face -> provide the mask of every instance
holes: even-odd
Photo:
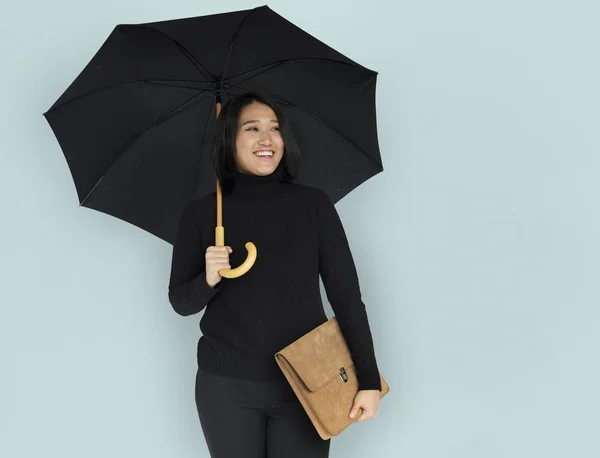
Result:
[[[275,113],[270,107],[258,102],[253,102],[243,108],[239,116],[235,158],[236,162],[236,167],[239,171],[249,174],[264,176],[274,172],[282,158],[284,149],[283,141]]]

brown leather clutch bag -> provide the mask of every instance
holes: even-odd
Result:
[[[335,316],[275,353],[275,359],[323,441],[339,434],[362,415],[362,408],[353,419],[348,417],[359,387],[352,358]],[[380,399],[390,391],[388,385],[381,374],[381,386]]]

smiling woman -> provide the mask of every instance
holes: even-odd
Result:
[[[215,174],[223,190],[222,196],[230,242],[234,248],[213,245],[215,237],[216,192],[191,201],[182,214],[174,247],[168,297],[175,311],[184,317],[204,311],[200,324],[202,334],[197,347],[196,405],[206,441],[213,458],[245,457],[328,458],[330,439],[323,441],[273,356],[279,350],[327,321],[318,280],[321,275],[330,302],[352,355],[359,392],[356,397],[356,409],[362,408],[364,418],[376,416],[382,386],[365,307],[362,301],[356,269],[340,218],[329,196],[321,189],[296,182],[301,153],[280,105],[264,94],[252,92],[235,96],[227,101],[220,112],[216,125],[212,160]],[[249,239],[255,241],[260,252],[251,270],[236,279],[220,278],[219,269],[238,264],[246,255],[237,249]]]
[[[284,144],[279,128],[279,123],[276,115],[272,108],[262,103],[256,101],[242,108],[239,119],[239,125],[236,140],[236,159],[237,169],[244,173],[262,176],[269,175],[274,172],[283,156]]]
[[[221,109],[216,127],[212,152],[212,167],[224,195],[229,193],[234,185],[236,176],[240,173],[260,177],[270,176],[281,166],[284,180],[294,180],[297,176],[300,166],[301,154],[300,149],[290,127],[286,116],[277,102],[266,93],[255,91],[247,91],[228,100]]]

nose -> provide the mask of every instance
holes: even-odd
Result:
[[[261,133],[259,137],[259,143],[262,145],[269,145],[271,144],[270,133],[268,132],[266,133]]]

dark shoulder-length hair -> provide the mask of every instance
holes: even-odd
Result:
[[[296,179],[300,167],[301,153],[299,146],[292,132],[287,118],[278,103],[266,93],[258,91],[247,91],[231,98],[223,105],[216,123],[211,159],[213,171],[217,180],[219,180],[223,193],[229,192],[234,183],[234,178],[236,143],[240,113],[244,107],[254,102],[258,102],[268,106],[273,110],[277,118],[284,145],[284,151],[280,165],[284,170],[284,179],[291,181]]]

